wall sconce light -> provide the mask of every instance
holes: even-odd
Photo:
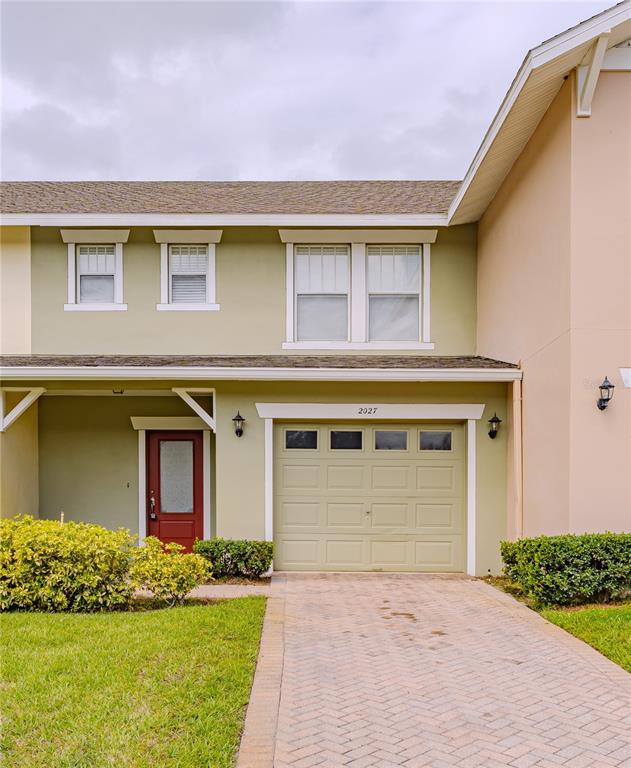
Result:
[[[610,382],[606,376],[599,388],[600,392],[600,397],[597,401],[597,408],[602,411],[608,407],[609,403],[613,397],[615,386]]]
[[[238,410],[236,416],[232,420],[234,425],[235,435],[240,438],[243,434],[243,425],[246,419],[241,416]]]
[[[502,420],[498,417],[496,413],[494,413],[493,417],[488,420],[490,427],[488,435],[491,439],[495,439],[497,435],[499,427],[502,422]]]

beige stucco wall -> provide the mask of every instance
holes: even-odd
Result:
[[[479,574],[499,570],[499,541],[506,536],[506,433],[502,430],[495,442],[488,439],[486,421],[495,410],[503,419],[506,414],[506,384],[412,384],[203,382],[217,388],[217,427],[211,472],[214,483],[212,506],[213,529],[217,535],[229,538],[263,538],[265,493],[264,422],[257,414],[255,402],[310,402],[415,403],[432,402],[455,403],[486,403],[486,408],[477,430],[477,561]],[[40,407],[40,507],[42,517],[57,518],[62,509],[67,519],[83,519],[114,527],[121,525],[137,531],[137,470],[138,442],[129,419],[130,415],[191,415],[186,405],[176,398],[136,397],[59,397],[43,397]],[[65,389],[94,387],[101,389],[120,387],[116,382],[92,382],[88,384],[50,383],[48,387]],[[236,439],[232,419],[238,408],[245,417],[245,435]],[[175,386],[177,382],[162,382],[151,388]],[[148,388],[146,384],[125,385],[125,389]]]
[[[595,522],[599,529],[631,530],[631,389],[624,389],[619,367],[631,365],[631,72],[602,72],[592,104],[592,116],[588,119],[572,119],[571,249],[572,253],[571,281],[570,470],[570,530],[577,532],[593,529]],[[596,388],[606,374],[616,385],[614,400],[603,414],[595,408]]]
[[[22,354],[31,352],[31,267],[30,244],[30,228],[17,226],[0,226],[0,354]]]
[[[480,222],[478,236],[478,353],[523,364],[523,535],[631,529],[631,392],[618,385],[614,403],[605,414],[596,410],[597,386],[606,374],[620,386],[619,367],[631,361],[631,243],[630,230],[631,194],[631,73],[601,73],[590,119],[575,117],[573,76],[567,80]]]
[[[0,433],[0,517],[11,517],[18,514],[38,515],[38,403],[36,402],[12,423],[5,432]],[[25,393],[8,392],[6,396],[6,408],[8,412],[21,400]]]
[[[219,312],[160,312],[155,309],[160,296],[160,254],[151,229],[132,229],[128,244],[124,246],[124,299],[128,306],[127,312],[63,312],[67,296],[67,248],[62,242],[58,228],[33,228],[33,287],[33,353],[203,354],[279,354],[285,339],[285,247],[279,240],[278,231],[270,228],[241,229],[227,228],[216,250],[217,302],[222,306]],[[437,354],[472,354],[475,347],[476,227],[469,225],[440,230],[431,256],[431,326]]]
[[[567,81],[480,222],[478,234],[478,313],[477,348],[479,353],[522,364],[524,372],[523,391],[524,514],[523,527],[524,535],[567,531],[569,515],[568,480],[569,381],[570,251],[570,189],[571,181],[570,126],[571,84]]]

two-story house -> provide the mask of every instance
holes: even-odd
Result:
[[[627,1],[542,44],[527,55],[463,181],[217,182],[14,182],[2,184],[0,505],[3,516],[24,513],[120,526],[190,546],[197,537],[264,538],[275,541],[277,570],[498,571],[500,539],[542,533],[631,529],[631,390],[631,316],[631,3]],[[605,375],[617,386],[606,408],[596,407]]]

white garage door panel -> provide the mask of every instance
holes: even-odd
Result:
[[[281,570],[463,571],[465,567],[464,434],[463,425],[387,424],[279,424],[275,426],[274,525],[276,547],[275,568]],[[450,433],[451,450],[420,450],[420,433],[428,431]],[[361,449],[331,449],[331,431],[354,431],[350,438]],[[406,441],[399,435],[380,435],[381,445],[395,445],[404,450],[380,450],[376,448],[376,431],[382,432],[405,433]],[[294,435],[288,440],[299,448],[287,447],[285,433],[289,430]]]

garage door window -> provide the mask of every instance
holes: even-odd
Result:
[[[375,433],[375,450],[398,450],[403,451],[407,450],[407,431],[395,431],[377,430]]]
[[[305,449],[316,450],[318,446],[317,441],[318,434],[317,430],[287,430],[285,433],[285,449]]]
[[[346,430],[332,430],[330,433],[330,448],[333,450],[362,450],[363,444],[363,435],[362,431]]]
[[[424,431],[420,431],[420,441],[419,446],[421,451],[452,451],[452,432]]]

